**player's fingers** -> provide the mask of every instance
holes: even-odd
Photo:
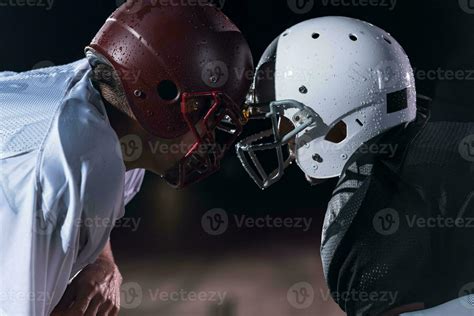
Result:
[[[60,311],[61,312],[66,311],[72,304],[75,298],[76,294],[75,288],[77,288],[73,286],[68,286],[59,303],[58,304],[55,308],[52,315],[61,315]]]
[[[112,306],[111,310],[109,310],[107,315],[105,316],[118,316],[119,314],[121,301],[120,303],[120,294],[118,293],[116,293],[116,295],[111,301]]]
[[[119,314],[120,308],[117,306],[113,306],[111,311],[108,312],[110,313],[106,316],[118,316]]]
[[[118,309],[115,304],[111,301],[107,301],[100,307],[98,311],[97,316],[114,316],[118,315]]]
[[[98,295],[96,295],[90,302],[84,316],[96,316],[98,315],[98,311],[101,306],[106,303],[106,301],[102,296]]]
[[[78,316],[84,316],[89,306],[89,305],[93,299],[98,293],[98,289],[96,286],[92,285],[87,285],[81,287],[76,297],[74,302],[70,308],[69,309],[71,315]]]

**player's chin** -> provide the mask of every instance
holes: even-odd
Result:
[[[305,176],[307,181],[311,186],[316,186],[324,183],[329,179],[319,179],[313,178],[307,175]]]

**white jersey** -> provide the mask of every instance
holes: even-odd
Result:
[[[126,173],[117,136],[109,123],[101,97],[90,81],[91,70],[88,61],[84,59],[71,64],[21,73],[0,73],[0,316],[36,316],[49,315],[61,298],[71,277],[95,260],[105,245],[116,220],[124,215],[124,204],[132,199],[139,189],[143,179],[144,171],[139,169]]]

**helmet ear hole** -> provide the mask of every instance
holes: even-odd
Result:
[[[354,34],[350,34],[349,37],[352,41],[357,41],[358,39],[358,37]]]
[[[347,137],[347,126],[345,122],[341,120],[341,121],[336,124],[328,133],[325,138],[325,140],[326,140],[333,143],[340,143],[346,139]]]
[[[176,85],[173,81],[169,80],[164,80],[159,83],[157,87],[157,91],[161,99],[165,100],[166,101],[170,101],[174,100],[178,97],[179,93],[179,91]]]

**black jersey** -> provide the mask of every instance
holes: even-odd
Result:
[[[474,281],[474,123],[438,122],[428,122],[428,108],[419,105],[417,120],[407,126],[395,128],[362,147],[348,163],[329,204],[323,229],[321,252],[325,276],[333,298],[348,315],[377,315],[400,306],[415,303],[424,303],[426,308],[438,305],[463,295],[464,286]]]

